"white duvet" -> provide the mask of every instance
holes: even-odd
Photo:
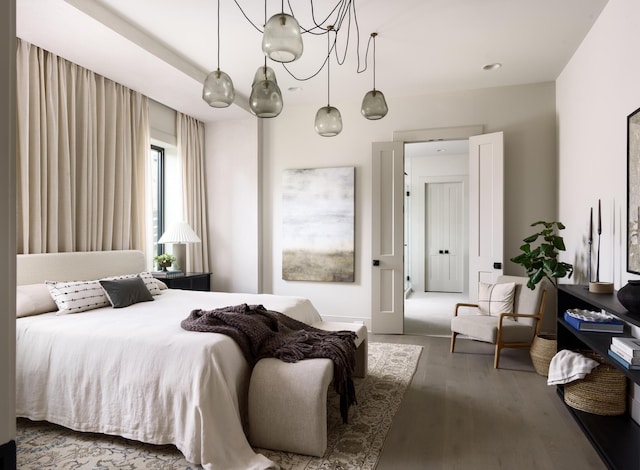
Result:
[[[151,302],[144,302],[120,309],[108,307],[70,315],[45,314],[17,319],[17,415],[35,420],[46,420],[75,430],[113,434],[152,444],[175,444],[189,462],[202,464],[206,469],[237,470],[276,468],[274,463],[251,449],[243,429],[247,392],[250,373],[248,365],[236,343],[224,335],[184,331],[179,324],[195,308],[207,309],[240,304],[263,304],[266,308],[282,312],[311,325],[322,319],[308,300],[295,297],[166,290]]]

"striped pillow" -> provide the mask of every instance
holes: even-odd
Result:
[[[57,314],[68,314],[77,313],[110,305],[103,289],[98,281],[45,281],[45,282],[58,309]]]

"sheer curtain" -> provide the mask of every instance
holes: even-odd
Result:
[[[191,272],[209,272],[208,251],[207,247],[208,233],[208,228],[206,212],[206,193],[204,163],[204,124],[194,118],[178,112],[176,125],[178,154],[182,164],[183,210],[186,220],[203,242],[187,245],[187,264]]]
[[[28,253],[136,249],[145,251],[145,166],[149,145],[148,100],[142,95],[22,40],[17,40],[17,253]]]

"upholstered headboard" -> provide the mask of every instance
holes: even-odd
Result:
[[[54,253],[17,255],[17,261],[16,271],[17,285],[21,285],[42,283],[46,280],[62,281],[83,280],[90,280],[123,274],[133,274],[142,272],[147,270],[144,254],[140,251],[134,250],[124,250],[120,251],[105,251]]]

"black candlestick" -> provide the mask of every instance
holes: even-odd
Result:
[[[598,226],[597,230],[598,238],[597,257],[596,272],[596,282],[600,282],[599,277],[600,255],[600,238],[602,230],[601,219],[601,202],[599,198],[598,205]]]
[[[592,279],[592,272],[591,274],[592,266],[592,254],[593,232],[593,208],[590,208],[589,236],[588,241],[589,246],[588,257],[587,274],[588,280],[586,288],[588,289],[590,283]]]

